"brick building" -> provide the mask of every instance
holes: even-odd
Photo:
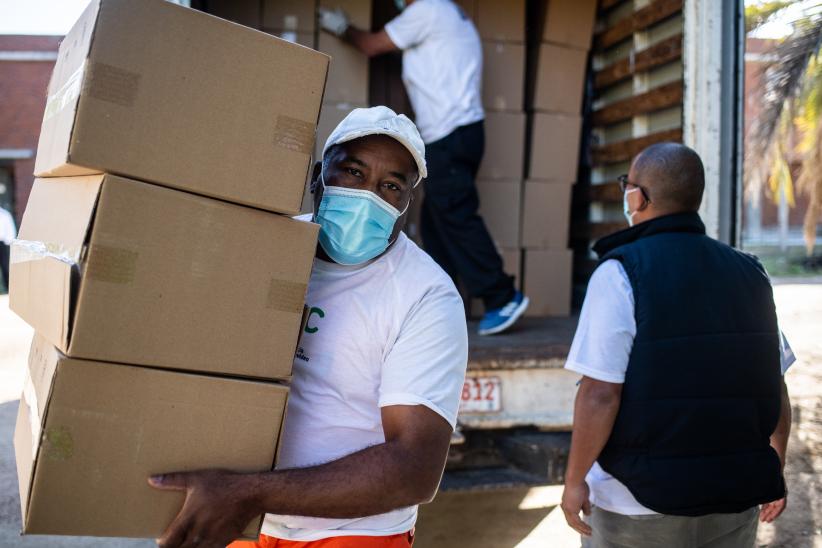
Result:
[[[57,53],[61,36],[0,35],[0,206],[13,212],[18,224],[21,218],[33,181],[34,160],[47,92],[47,87]]]

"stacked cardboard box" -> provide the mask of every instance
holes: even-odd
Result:
[[[329,60],[322,54],[162,0],[94,0],[62,42],[51,82],[36,161],[36,180],[12,254],[10,307],[36,329],[15,435],[24,534],[158,537],[180,509],[182,495],[152,490],[145,481],[150,474],[217,467],[245,471],[266,471],[273,466],[288,393],[287,385],[304,314],[304,298],[316,244],[317,226],[280,215],[298,212]],[[256,538],[260,518],[247,526],[245,535]]]
[[[327,84],[320,115],[313,152],[315,161],[320,159],[324,144],[331,132],[353,108],[364,108],[369,106],[368,90],[369,86],[369,59],[351,45],[329,33],[321,30],[315,25],[317,8],[334,9],[342,9],[348,16],[351,24],[362,29],[370,29],[372,16],[372,0],[319,0],[319,2],[295,0],[264,0],[263,24],[266,30],[270,32],[267,25],[283,21],[282,26],[290,20],[307,21],[309,11],[311,15],[311,24],[306,22],[304,28],[311,28],[313,43],[312,47],[330,56],[331,60]],[[305,186],[301,208],[303,213],[311,212],[313,208],[309,185],[310,174]],[[278,36],[288,39],[290,35],[286,32],[278,32]],[[265,13],[275,14],[267,19]]]
[[[506,272],[516,277],[516,284],[520,283],[521,241],[521,208],[524,166],[525,138],[526,134],[524,106],[526,47],[525,0],[502,2],[491,0],[466,0],[459,3],[467,15],[473,18],[482,41],[483,55],[482,97],[485,114],[485,151],[478,175],[477,187],[480,199],[480,212],[502,257]],[[482,308],[473,302],[472,311],[475,316]]]
[[[528,174],[523,190],[522,245],[524,249],[523,272],[525,290],[532,302],[527,313],[532,316],[567,315],[570,311],[572,252],[567,248],[571,205],[571,187],[576,180],[581,122],[581,111],[588,54],[596,11],[596,0],[565,1],[561,0],[548,0],[538,5],[539,25],[534,30],[537,39],[529,47],[528,103],[529,149]]]
[[[315,2],[311,0],[262,0],[261,30],[288,41],[316,49],[316,31]]]

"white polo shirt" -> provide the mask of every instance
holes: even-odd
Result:
[[[635,303],[631,283],[620,261],[612,259],[604,262],[595,270],[589,282],[576,333],[564,368],[596,380],[620,384],[624,383],[626,373],[636,331],[636,324],[634,310]],[[590,501],[594,505],[608,511],[625,515],[648,515],[657,513],[638,502],[625,485],[606,472],[595,462],[585,479],[590,489]],[[781,366],[783,375],[795,361],[795,357],[785,337],[780,335]]]
[[[481,100],[482,52],[481,42],[475,26],[458,5],[450,0],[417,0],[402,11],[400,15],[385,25],[384,29],[394,44],[403,51],[402,77],[415,114],[415,121],[423,140],[427,144],[445,137],[459,127],[485,119]]]
[[[310,314],[296,357],[278,467],[282,469],[319,465],[385,442],[381,418],[381,407],[397,405],[421,405],[433,410],[454,428],[467,364],[467,328],[462,301],[450,277],[423,251],[402,233],[386,254],[364,265],[346,266],[315,259],[306,299]],[[406,533],[415,525],[418,507],[413,506],[374,516],[351,519],[335,519],[267,514],[262,530],[263,534],[287,540],[310,541],[336,536],[358,535],[382,536]]]

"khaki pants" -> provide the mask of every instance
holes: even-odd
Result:
[[[754,507],[738,514],[713,514],[697,517],[690,517],[666,515],[646,515],[632,516],[617,514],[593,506],[591,515],[584,518],[594,531],[592,537],[583,537],[582,548],[751,548],[755,544],[759,507]]]

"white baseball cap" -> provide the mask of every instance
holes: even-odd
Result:
[[[330,148],[336,145],[369,135],[383,134],[393,138],[407,148],[416,162],[419,176],[414,186],[427,176],[427,171],[425,159],[425,146],[415,124],[404,115],[396,113],[388,107],[382,106],[377,106],[369,108],[357,108],[351,111],[334,130],[328,138],[322,151],[323,157]]]

